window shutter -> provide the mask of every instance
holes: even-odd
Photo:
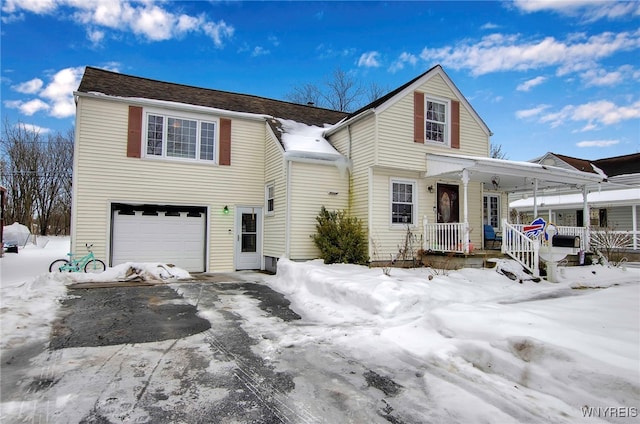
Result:
[[[136,106],[129,106],[128,129],[127,152],[127,157],[141,158],[142,131],[142,107]]]
[[[451,148],[460,149],[460,102],[458,101],[452,100],[451,105]]]
[[[229,166],[231,157],[231,119],[221,118],[220,121],[220,141],[219,160],[219,164]]]
[[[425,126],[424,103],[424,93],[418,92],[414,92],[414,142],[419,143],[424,143],[425,135]]]

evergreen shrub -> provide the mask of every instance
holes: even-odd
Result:
[[[316,234],[312,235],[315,246],[320,250],[322,258],[326,264],[339,263],[365,264],[368,262],[367,245],[367,240],[361,222],[357,217],[349,216],[345,210],[328,211],[323,205],[320,212],[316,219]]]

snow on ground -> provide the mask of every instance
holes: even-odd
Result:
[[[640,270],[597,266],[561,268],[559,283],[511,280],[492,269],[464,269],[453,271],[426,269],[392,269],[389,277],[381,269],[350,265],[324,265],[320,260],[300,263],[281,258],[276,276],[254,276],[291,299],[293,309],[302,316],[304,325],[276,325],[256,312],[255,299],[236,297],[232,306],[248,319],[246,329],[266,335],[255,348],[267,358],[285,354],[290,347],[306,347],[335,352],[387,373],[420,395],[403,395],[409,412],[426,397],[432,422],[540,422],[543,416],[551,422],[582,422],[586,408],[609,408],[607,421],[626,422],[610,415],[638,417],[640,410]],[[38,339],[46,344],[52,322],[67,285],[78,280],[109,281],[125,278],[132,266],[161,280],[170,277],[159,264],[126,264],[97,275],[47,273],[49,262],[64,256],[69,246],[68,238],[50,238],[20,250],[19,254],[7,253],[0,261],[2,350],[15,348]],[[306,388],[302,385],[295,387],[304,402]],[[174,278],[188,277],[179,270],[171,269]],[[504,261],[497,266],[514,270],[512,262]]]
[[[610,268],[601,265],[563,268],[561,283],[523,281],[522,285],[490,269],[464,269],[453,271],[426,269],[391,269],[391,276],[386,276],[381,270],[346,264],[325,265],[320,261],[297,263],[282,259],[278,262],[278,275],[266,280],[272,287],[288,295],[294,309],[305,319],[324,324],[351,326],[350,336],[344,342],[355,356],[367,361],[373,351],[378,355],[385,351],[390,362],[400,358],[411,364],[421,364],[428,371],[422,378],[442,410],[454,411],[452,422],[494,421],[500,414],[490,409],[495,408],[521,420],[539,421],[542,411],[549,410],[549,417],[583,418],[583,407],[622,408],[611,414],[640,417],[640,271],[636,269]],[[512,261],[500,261],[497,266],[514,269]],[[300,343],[310,343],[309,334],[301,334]],[[287,343],[298,343],[290,333]],[[459,408],[467,402],[471,407]]]

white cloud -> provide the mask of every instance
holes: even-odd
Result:
[[[500,27],[496,24],[489,22],[481,26],[481,29],[486,30],[491,30],[499,28]]]
[[[49,110],[50,106],[46,103],[40,99],[32,99],[34,100],[26,101],[17,100],[9,101],[5,101],[4,103],[7,108],[17,109],[23,114],[27,116],[31,116],[36,113],[42,110]]]
[[[38,78],[33,79],[11,87],[16,91],[25,94],[34,94],[38,92],[42,88],[43,84],[42,80]]]
[[[369,67],[378,67],[380,66],[379,57],[379,53],[375,51],[370,51],[372,52],[367,52],[362,54],[359,59],[358,62],[358,66]]]
[[[613,71],[607,71],[603,69],[590,69],[582,73],[580,76],[586,86],[613,86],[626,81],[638,80],[640,75],[640,71],[636,70],[630,65],[624,65]]]
[[[612,20],[640,14],[640,4],[634,1],[614,1],[574,0],[568,1],[546,0],[514,0],[512,4],[520,10],[526,13],[533,13],[543,11],[553,11],[568,16],[581,18],[584,22],[591,22],[602,19],[608,19]]]
[[[251,54],[252,57],[254,57],[266,55],[270,54],[270,51],[260,46],[256,46],[253,50]]]
[[[407,52],[403,52],[395,62],[393,62],[389,69],[390,72],[394,73],[404,68],[405,64],[409,64],[415,66],[418,60],[418,57],[412,54]]]
[[[528,92],[530,89],[536,86],[541,84],[547,80],[547,78],[542,76],[538,76],[538,77],[528,80],[521,84],[517,86],[516,90]]]
[[[32,124],[17,124],[19,125],[27,131],[38,134],[46,134],[51,132],[51,129]]]
[[[525,110],[521,110],[516,112],[516,117],[520,119],[526,119],[534,117],[539,115],[551,106],[547,105],[539,105],[537,107]]]
[[[589,37],[572,35],[563,40],[559,40],[553,37],[535,40],[523,40],[517,35],[493,34],[484,37],[478,41],[469,41],[439,48],[424,48],[420,55],[423,60],[455,69],[468,69],[475,76],[494,72],[537,69],[550,66],[557,66],[559,75],[573,71],[589,69],[597,60],[609,57],[617,52],[638,49],[640,45],[640,30],[617,33],[606,32]]]
[[[53,76],[52,80],[39,95],[44,98],[50,101],[51,105],[50,115],[59,118],[73,116],[75,112],[75,103],[73,97],[73,93],[78,87],[84,71],[84,67],[78,67],[74,68],[66,68],[59,71]]]
[[[24,10],[28,12],[39,14],[43,14],[48,13],[54,10],[57,6],[57,0],[6,0],[2,8],[2,11],[8,14],[14,13],[20,10]]]
[[[581,130],[585,131],[597,128],[599,126],[606,126],[616,124],[623,121],[633,119],[640,119],[640,101],[624,106],[620,106],[610,101],[602,100],[578,105],[570,105],[566,106],[559,111],[551,113],[541,116],[540,122],[544,123],[548,123],[554,128],[568,122],[585,122],[585,127]]]
[[[187,33],[201,33],[211,38],[217,47],[221,47],[226,39],[231,37],[234,32],[234,28],[223,21],[215,22],[207,20],[205,15],[193,16],[182,14],[174,14],[168,8],[178,3],[170,2],[161,2],[157,5],[152,1],[110,0],[6,0],[2,10],[9,15],[27,12],[43,14],[56,12],[60,8],[71,8],[70,16],[78,24],[86,27],[88,37],[92,43],[96,44],[102,41],[106,35],[105,29],[125,32],[129,31],[150,41],[161,41],[179,37]]]
[[[578,147],[608,147],[614,145],[619,144],[619,140],[594,140],[590,141],[583,141],[576,143],[577,148]]]

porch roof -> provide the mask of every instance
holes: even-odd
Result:
[[[425,177],[437,177],[457,179],[461,178],[463,170],[467,170],[470,181],[483,182],[488,188],[510,193],[527,192],[533,191],[536,179],[538,190],[570,186],[595,186],[607,180],[607,175],[579,171],[541,164],[472,156],[437,154],[427,153],[426,158],[426,168]]]

